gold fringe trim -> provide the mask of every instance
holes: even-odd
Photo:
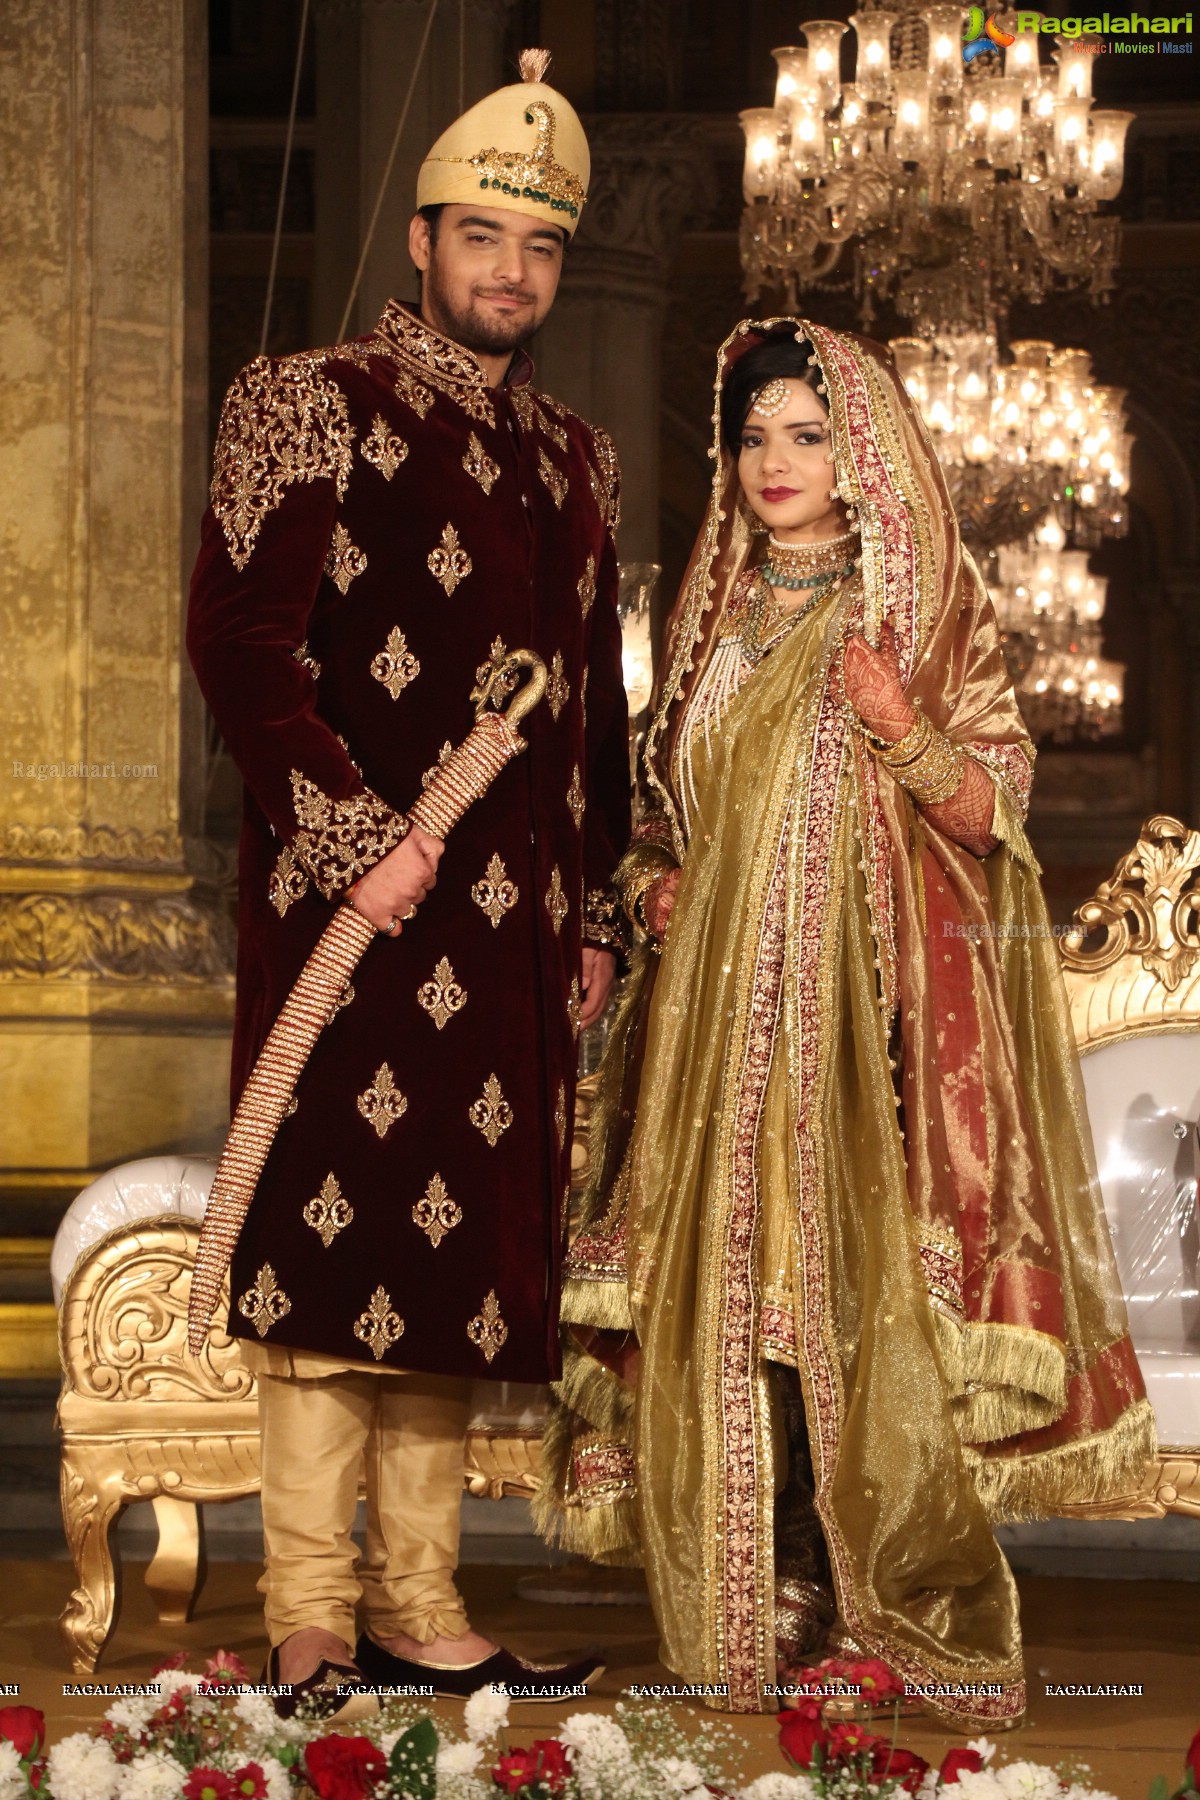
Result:
[[[627,1331],[633,1329],[627,1284],[623,1281],[571,1279],[563,1284],[560,1305],[560,1320],[565,1325],[576,1324],[614,1331]]]
[[[1147,1465],[1158,1454],[1154,1411],[1148,1400],[1139,1400],[1102,1433],[1028,1456],[1016,1454],[990,1456],[964,1446],[964,1456],[990,1520],[1002,1523],[1052,1516],[1066,1508],[1098,1503],[1135,1495],[1140,1489]]]
[[[1035,875],[1040,876],[1042,871],[1016,809],[993,771],[983,764],[993,783],[996,796],[990,834],[1007,846],[1014,857]]]
[[[963,1344],[964,1330],[962,1323],[936,1306],[931,1306],[937,1345],[950,1398],[956,1402],[963,1393],[965,1376]]]
[[[556,1400],[544,1427],[539,1462],[539,1486],[530,1504],[534,1523],[541,1538],[570,1552],[610,1566],[641,1567],[636,1495],[625,1495],[609,1503],[589,1506],[567,1504],[575,1439],[574,1422],[580,1418],[601,1435],[629,1441],[634,1396],[632,1389],[602,1363],[583,1352],[567,1332],[564,1336],[564,1368],[562,1381],[552,1385]]]
[[[954,1401],[954,1413],[960,1436],[966,1444],[978,1444],[1016,1436],[1051,1424],[1063,1413],[1067,1402],[1065,1349],[1058,1339],[1027,1327],[993,1324],[967,1324],[962,1331],[962,1389]]]

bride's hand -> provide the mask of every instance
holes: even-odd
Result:
[[[892,623],[886,622],[881,628],[879,650],[873,649],[860,634],[847,639],[843,662],[843,678],[846,697],[868,729],[880,737],[897,741],[910,730],[916,719],[916,711],[906,698],[901,684],[898,653]]]
[[[642,908],[648,929],[652,936],[661,941],[664,935],[672,910],[681,872],[677,867],[659,876],[650,886],[643,901]]]

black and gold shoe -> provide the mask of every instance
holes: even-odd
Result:
[[[410,1660],[393,1655],[364,1632],[358,1640],[354,1657],[367,1682],[375,1689],[396,1688],[426,1697],[466,1699],[481,1688],[502,1686],[513,1700],[550,1703],[584,1696],[593,1682],[604,1673],[605,1663],[595,1654],[557,1665],[531,1664],[502,1648],[471,1664],[447,1664]]]
[[[361,1669],[352,1662],[337,1662],[322,1658],[311,1675],[298,1682],[283,1684],[279,1675],[279,1649],[272,1646],[261,1680],[272,1689],[270,1697],[277,1717],[290,1720],[299,1714],[325,1724],[357,1722],[378,1716],[379,1704]]]

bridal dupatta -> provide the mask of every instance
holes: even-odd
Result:
[[[792,1363],[799,1373],[821,1522],[844,1627],[960,1725],[1015,1718],[1024,1708],[1015,1588],[989,1523],[1130,1490],[1154,1446],[1153,1418],[1134,1357],[1102,1208],[1055,947],[1022,822],[1033,764],[985,587],[962,546],[943,479],[918,414],[884,350],[804,321],[744,322],[721,349],[717,380],[764,331],[791,330],[812,343],[828,393],[837,486],[862,534],[862,574],[768,656],[736,698],[684,787],[688,712],[751,554],[751,523],[718,432],[713,498],[670,629],[665,677],[645,756],[658,811],[649,832],[683,869],[651,1002],[619,1025],[613,1059],[639,1069],[636,1115],[625,1147],[618,1103],[601,1107],[600,1177],[612,1183],[569,1258],[563,1318],[574,1323],[561,1395],[577,1418],[564,1476],[562,1420],[547,1449],[560,1475],[558,1525],[582,1504],[599,1550],[620,1561],[634,1513],[667,1666],[733,1711],[774,1706],[774,1505],[783,1452],[768,1365]],[[982,861],[940,833],[869,753],[843,702],[840,647],[857,630],[876,643],[883,619],[893,622],[906,691],[994,780],[996,850]],[[635,1394],[588,1351],[578,1327],[631,1325],[640,1353]]]

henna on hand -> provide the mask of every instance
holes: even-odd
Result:
[[[642,909],[648,931],[658,940],[662,940],[672,910],[681,872],[679,868],[672,868],[658,877],[647,890],[642,903]]]
[[[860,634],[847,639],[843,658],[843,681],[846,697],[868,729],[882,738],[897,742],[910,730],[916,719],[915,709],[905,696],[901,682],[898,655],[893,628],[888,621],[881,629],[879,650],[874,650]]]
[[[991,832],[995,805],[995,787],[985,771],[974,759],[966,758],[963,778],[955,792],[945,801],[924,806],[921,810],[943,833],[977,856],[983,857],[996,847],[998,840]]]

